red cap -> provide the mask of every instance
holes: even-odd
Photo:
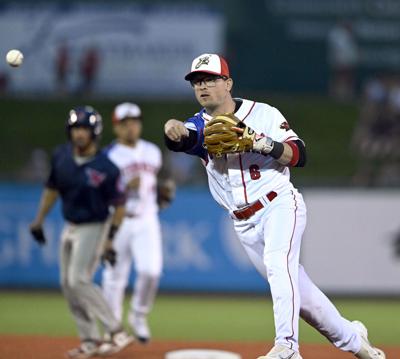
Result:
[[[224,58],[216,54],[202,54],[194,59],[192,63],[191,72],[185,76],[185,80],[190,81],[195,73],[207,73],[215,75],[225,76],[229,78],[230,77],[228,64]]]

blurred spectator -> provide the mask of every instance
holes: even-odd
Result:
[[[0,72],[0,96],[3,95],[7,92],[8,84],[8,77],[6,73],[2,72]]]
[[[63,95],[67,93],[67,76],[70,64],[69,49],[66,42],[62,42],[62,43],[58,49],[57,54],[55,67],[56,73],[57,89],[59,94]]]
[[[30,182],[43,182],[47,179],[49,171],[49,157],[46,151],[41,148],[35,148],[31,153],[29,160],[21,170],[19,174],[19,179]]]
[[[80,64],[80,72],[82,81],[80,90],[82,93],[89,94],[93,91],[93,85],[97,75],[99,64],[99,57],[98,50],[92,46],[83,54],[82,60]]]
[[[340,22],[331,29],[328,35],[328,63],[330,67],[330,86],[329,90],[332,97],[338,100],[345,101],[353,98],[355,94],[355,75],[358,62],[358,50],[351,24],[347,22]]]
[[[368,186],[383,185],[400,185],[400,152],[398,144],[400,140],[400,78],[389,73],[387,74],[382,74],[375,78],[370,79],[364,86],[360,112],[360,117],[353,136],[352,145],[359,159],[359,165],[353,180],[355,184]]]

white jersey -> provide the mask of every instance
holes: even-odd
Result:
[[[279,193],[293,187],[290,181],[290,172],[288,167],[280,164],[274,158],[256,153],[228,154],[219,158],[208,156],[201,148],[204,139],[201,134],[198,145],[187,153],[195,154],[203,158],[205,162],[210,190],[213,197],[221,206],[231,211],[238,209],[254,202],[271,191]],[[295,132],[291,130],[284,116],[275,108],[266,104],[243,99],[240,107],[235,116],[253,129],[258,134],[267,136],[278,142],[282,142],[299,139]],[[197,131],[202,134],[204,126],[211,118],[203,110],[185,122],[185,126],[189,129]]]
[[[127,201],[125,206],[127,215],[135,216],[145,216],[151,214],[155,214],[158,212],[157,195],[157,176],[162,164],[162,156],[159,147],[150,142],[140,139],[137,143],[135,147],[126,146],[117,142],[113,143],[107,150],[108,156],[111,160],[121,170],[121,181],[124,189],[133,178],[140,177],[140,182],[138,190],[127,190]]]

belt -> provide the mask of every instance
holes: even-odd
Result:
[[[242,220],[246,220],[253,216],[256,212],[263,208],[264,206],[260,199],[258,200],[252,204],[244,208],[234,211],[233,212],[233,213],[237,219]],[[277,197],[277,193],[273,191],[271,191],[265,196],[270,202],[276,198]]]

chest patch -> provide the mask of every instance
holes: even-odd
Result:
[[[91,168],[86,168],[85,172],[88,179],[88,184],[91,186],[96,188],[100,186],[106,178],[106,174]]]

